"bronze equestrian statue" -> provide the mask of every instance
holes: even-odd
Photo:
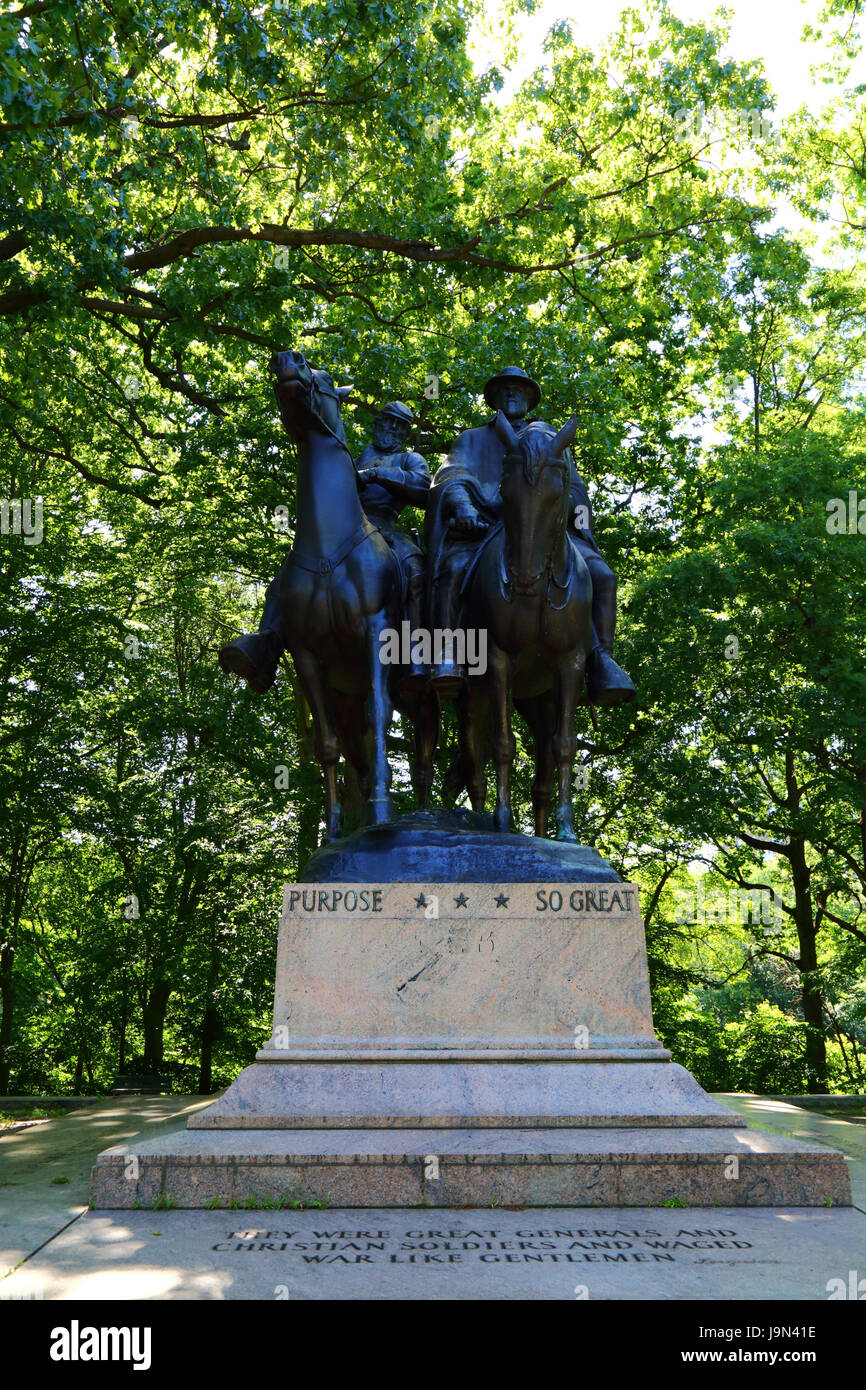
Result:
[[[461,594],[481,540],[502,515],[500,488],[505,447],[494,423],[497,410],[502,412],[518,436],[532,424],[546,423],[527,419],[527,413],[541,401],[540,387],[521,368],[507,367],[486,382],[483,397],[494,414],[486,425],[461,432],[448,461],[435,475],[426,513],[426,540],[428,555],[429,622],[433,628],[453,628],[462,624]],[[587,698],[592,705],[611,705],[634,699],[636,689],[628,675],[612,658],[616,615],[616,577],[602,557],[592,534],[592,511],[585,482],[576,469],[569,449],[563,454],[570,468],[569,497],[572,535],[592,579],[592,632],[587,675]],[[467,673],[447,661],[434,670],[434,682],[447,691],[460,686]]]
[[[311,368],[300,352],[286,351],[271,359],[281,420],[299,446],[296,534],[291,550],[268,590],[259,630],[228,642],[218,654],[223,669],[240,675],[259,693],[271,687],[282,652],[289,650],[311,709],[326,791],[326,839],[339,837],[343,821],[336,784],[340,751],[358,774],[369,822],[379,824],[392,818],[386,736],[394,706],[413,720],[415,751],[413,774],[419,807],[425,807],[431,786],[442,696],[457,697],[459,753],[444,790],[466,786],[474,809],[484,807],[489,736],[498,779],[494,823],[498,830],[511,828],[512,701],[526,721],[533,737],[536,768],[532,794],[536,835],[544,835],[554,769],[558,773],[557,838],[573,841],[572,770],[576,746],[573,720],[578,702],[610,705],[635,698],[634,685],[613,657],[617,580],[595,545],[588,492],[570,453],[576,420],[557,432],[547,421],[526,418],[541,398],[540,388],[522,369],[509,366],[486,382],[483,396],[495,414],[485,426],[464,431],[432,484],[425,459],[406,447],[413,416],[402,402],[390,402],[377,414],[372,441],[354,464],[346,443],[339,407],[351,388],[335,388],[329,373]],[[476,672],[460,663],[460,643],[433,643],[433,669],[414,654],[402,667],[384,655],[398,627],[430,635],[483,633],[490,660]],[[426,511],[427,569],[415,532],[411,538],[396,522],[406,504]]]
[[[424,511],[430,484],[430,472],[425,458],[406,447],[413,419],[410,409],[397,400],[384,405],[374,420],[372,440],[356,461],[358,491],[364,513],[389,543],[401,566],[406,592],[406,616],[414,628],[422,625],[425,566],[420,544],[397,526],[397,517],[407,504]],[[240,634],[219,651],[220,664],[226,672],[242,676],[253,691],[263,695],[275,683],[280,659],[288,645],[281,621],[279,599],[280,575],[267,588],[263,611],[257,632]],[[411,666],[410,674],[429,674]]]
[[[323,771],[326,794],[326,839],[333,840],[342,833],[342,812],[337,789],[337,766],[341,751],[359,776],[368,823],[379,824],[392,818],[386,738],[397,696],[395,685],[402,671],[381,661],[382,633],[400,626],[407,581],[399,556],[362,508],[356,469],[346,442],[340,406],[352,388],[336,388],[329,373],[312,368],[299,351],[277,353],[271,363],[282,424],[298,445],[297,524],[292,547],[269,590],[259,632],[241,635],[219,651],[222,669],[243,676],[254,690],[265,691],[273,682],[281,651],[289,650],[313,717],[317,756]],[[426,691],[415,700],[416,789],[422,805],[429,790],[437,724],[434,701]],[[417,479],[413,498],[423,499],[426,465],[412,464]]]
[[[568,530],[570,467],[563,454],[575,435],[576,419],[556,434],[543,422],[529,427],[519,437],[501,411],[493,422],[498,438],[506,448],[500,487],[502,518],[485,539],[464,588],[465,621],[485,628],[488,635],[488,667],[485,675],[468,679],[457,704],[462,771],[474,810],[483,807],[485,797],[486,725],[490,724],[496,777],[495,829],[513,830],[509,776],[516,751],[511,721],[513,703],[533,733],[535,762],[532,796],[536,835],[544,836],[554,767],[558,774],[556,829],[559,840],[575,841],[572,778],[576,750],[575,713],[585,677],[591,637],[592,586],[588,568]]]
[[[573,840],[572,773],[575,751],[574,716],[577,703],[612,705],[635,698],[634,685],[612,656],[617,580],[602,558],[593,537],[589,495],[570,454],[576,421],[558,433],[546,422],[524,418],[540,399],[540,388],[521,368],[508,367],[485,383],[484,400],[498,413],[484,426],[461,433],[448,463],[436,473],[427,510],[430,626],[485,630],[490,663],[485,676],[473,676],[448,658],[434,667],[433,680],[440,693],[456,695],[460,750],[446,776],[443,792],[452,795],[465,787],[475,810],[485,805],[485,765],[492,754],[498,776],[494,823],[499,830],[511,828],[510,771],[515,751],[510,719],[512,699],[534,738],[535,769],[532,794],[535,835],[544,836],[554,767],[558,770],[557,838]]]

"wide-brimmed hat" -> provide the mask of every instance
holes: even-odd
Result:
[[[496,400],[495,396],[496,388],[504,382],[511,382],[516,381],[526,388],[530,397],[529,404],[529,409],[533,409],[539,402],[541,398],[541,390],[537,383],[520,367],[508,366],[487,381],[483,390],[484,399],[491,409],[496,409]]]
[[[400,420],[401,422],[410,426],[414,423],[414,416],[410,409],[403,403],[399,401],[394,401],[388,403],[381,408],[377,414],[377,418],[384,415]]]

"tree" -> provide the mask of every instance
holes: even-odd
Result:
[[[860,734],[848,716],[861,695],[862,660],[844,626],[863,576],[848,540],[824,556],[820,488],[861,480],[850,385],[863,361],[862,285],[856,271],[821,272],[799,240],[768,227],[778,189],[814,210],[834,187],[829,128],[808,148],[796,121],[780,147],[755,150],[742,130],[724,145],[695,112],[766,112],[773,98],[757,65],[726,60],[723,31],[679,22],[661,2],[626,16],[602,55],[582,51],[566,23],[550,31],[539,66],[507,101],[500,88],[513,37],[504,29],[502,63],[476,74],[466,51],[478,4],[307,0],[263,8],[233,0],[82,6],[25,3],[0,18],[0,431],[7,510],[44,499],[44,537],[35,545],[6,524],[0,746],[9,750],[0,791],[0,1088],[15,1074],[31,1084],[102,1086],[127,1065],[161,1068],[206,1089],[247,1057],[267,1009],[278,882],[296,873],[317,844],[321,801],[305,708],[288,671],[265,703],[224,681],[214,662],[224,637],[251,623],[294,527],[294,458],[275,421],[266,365],[273,350],[292,345],[356,386],[345,423],[356,453],[383,398],[406,398],[417,415],[417,444],[435,465],[459,429],[478,421],[483,380],[509,360],[541,378],[547,419],[578,413],[577,453],[597,506],[599,543],[621,578],[623,662],[639,675],[642,707],[580,719],[581,753],[591,778],[580,804],[581,834],[645,884],[655,989],[677,1003],[707,978],[665,916],[671,888],[702,844],[716,845],[717,872],[752,879],[766,868],[757,839],[789,846],[791,933],[780,945],[800,975],[814,1084],[822,1070],[817,1030],[855,1042]],[[752,665],[731,668],[716,644],[740,628]],[[856,190],[856,127],[850,127],[842,177]],[[718,448],[701,438],[700,409],[728,436]],[[708,804],[729,779],[739,788],[730,809]],[[839,589],[845,600],[826,628],[822,614]]]

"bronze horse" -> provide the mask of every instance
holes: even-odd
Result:
[[[297,520],[294,542],[280,570],[278,604],[289,650],[312,714],[317,756],[325,779],[327,840],[340,836],[343,817],[338,795],[337,768],[341,750],[358,775],[370,825],[393,818],[386,739],[395,705],[413,716],[415,732],[415,785],[420,806],[426,804],[439,719],[434,697],[420,688],[412,698],[397,694],[398,668],[383,665],[381,635],[387,629],[399,629],[403,610],[403,579],[396,555],[361,509],[354,462],[347,446],[341,418],[341,405],[352,387],[336,388],[329,372],[312,368],[300,352],[284,351],[270,361],[283,425],[298,445]]]
[[[474,810],[484,807],[487,723],[492,726],[492,750],[496,771],[496,805],[493,820],[498,830],[512,829],[510,773],[516,749],[510,721],[512,700],[530,728],[534,743],[535,769],[532,797],[536,835],[544,836],[554,768],[559,772],[555,821],[558,840],[575,840],[572,798],[573,765],[576,752],[575,715],[584,682],[591,639],[592,586],[588,568],[568,533],[570,468],[562,454],[575,437],[576,416],[556,434],[547,426],[530,427],[519,437],[500,410],[494,426],[506,450],[500,489],[504,521],[489,533],[468,576],[464,594],[463,619],[467,627],[486,628],[488,636],[488,666],[484,676],[470,676],[457,702],[460,772]]]

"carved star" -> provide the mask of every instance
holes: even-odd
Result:
[[[417,907],[422,909],[428,906],[426,899],[423,893],[415,899],[416,908]]]
[[[454,898],[455,907],[459,908],[468,907],[468,901],[467,897],[463,892],[460,895]]]
[[[495,902],[498,907],[507,907],[509,901],[508,897],[501,893],[495,897]]]

